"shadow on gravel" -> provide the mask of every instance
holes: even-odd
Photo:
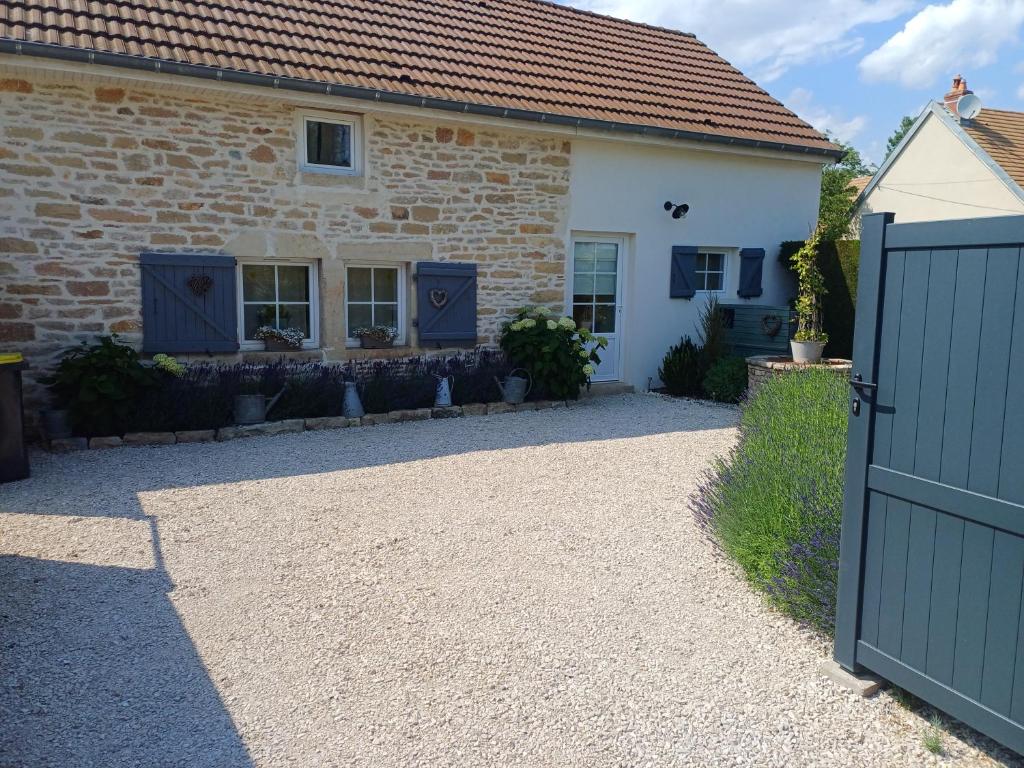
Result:
[[[238,768],[253,766],[235,728],[167,594],[169,585],[163,568],[148,570],[95,566],[17,556],[0,556],[0,586],[5,598],[0,605],[0,765],[5,768],[171,766]]]

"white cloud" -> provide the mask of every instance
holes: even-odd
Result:
[[[620,17],[694,33],[717,52],[761,82],[773,81],[794,66],[853,53],[863,47],[863,40],[854,33],[859,26],[890,20],[911,9],[914,0],[558,0],[566,4]]]
[[[812,92],[804,88],[799,87],[792,90],[784,102],[788,108],[795,112],[799,117],[820,131],[828,131],[838,138],[848,143],[861,133],[867,125],[868,119],[862,115],[847,117],[840,111],[833,110],[816,103]]]
[[[892,80],[912,88],[929,88],[935,85],[939,77],[992,64],[1000,47],[1017,39],[1017,33],[1024,20],[1024,0],[954,0],[946,5],[929,4],[911,18],[902,29],[860,62],[860,70],[865,79],[872,81]]]

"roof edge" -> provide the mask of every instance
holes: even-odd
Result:
[[[902,140],[877,170],[872,179],[855,201],[854,210],[860,210],[870,193],[874,190],[890,167],[894,163],[929,116],[934,116],[948,129],[1019,199],[1024,203],[1024,190],[1006,172],[963,128],[942,104],[932,100],[926,105]]]
[[[820,149],[792,144],[629,123],[617,122],[443,99],[347,85],[322,83],[317,81],[260,74],[159,59],[4,38],[0,40],[0,53],[110,66],[118,68],[174,75],[312,94],[316,94],[523,121],[601,130],[620,133],[778,151],[787,153],[821,157],[823,161],[839,159],[843,154],[841,150]]]

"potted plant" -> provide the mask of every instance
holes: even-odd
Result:
[[[361,327],[354,330],[354,336],[360,340],[361,348],[368,349],[388,348],[393,346],[393,342],[398,335],[398,331],[395,327],[383,325],[374,325],[367,327]]]
[[[277,328],[265,325],[257,328],[254,335],[255,339],[264,341],[266,351],[287,351],[300,348],[304,339],[304,333],[296,328]]]
[[[798,293],[795,306],[798,322],[798,327],[794,338],[790,343],[794,362],[803,363],[816,363],[820,361],[828,336],[824,331],[822,325],[821,297],[826,291],[823,275],[817,264],[817,253],[821,238],[820,228],[815,230],[801,248],[793,255],[791,259],[798,277]]]

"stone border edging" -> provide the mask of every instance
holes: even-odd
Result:
[[[83,450],[145,445],[163,445],[226,441],[245,437],[294,433],[404,422],[479,416],[552,409],[569,407],[569,401],[531,401],[516,405],[503,402],[470,404],[457,406],[397,410],[385,413],[368,414],[360,418],[350,418],[345,416],[300,418],[246,425],[234,425],[216,429],[169,432],[142,432],[128,433],[123,436],[58,438],[50,441],[48,447],[51,452],[63,453]]]

